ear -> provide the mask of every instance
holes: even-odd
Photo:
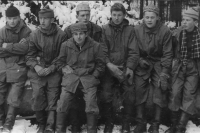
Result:
[[[54,18],[51,18],[51,23],[55,22],[54,21]]]
[[[195,26],[198,26],[198,20],[195,20],[194,22]]]

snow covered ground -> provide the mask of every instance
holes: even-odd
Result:
[[[12,133],[36,133],[37,129],[37,125],[31,125],[31,124],[30,120],[16,120],[14,127],[12,131]],[[186,133],[200,133],[200,126],[197,126],[190,121],[189,121],[187,125],[187,129]],[[159,133],[163,133],[169,128],[164,125],[160,125]],[[120,133],[121,127],[122,126],[116,125],[115,126],[113,130],[113,133]],[[103,133],[104,125],[102,125],[100,126],[99,127],[98,133]],[[82,126],[82,133],[87,133],[86,130],[86,125]],[[66,133],[71,133],[70,129],[70,125],[68,128],[67,126],[67,130]],[[135,126],[130,128],[132,129],[130,130],[134,130]],[[148,129],[150,125],[148,123],[147,128]]]

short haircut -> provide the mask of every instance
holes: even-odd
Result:
[[[112,11],[122,11],[124,15],[125,13],[126,15],[126,10],[124,6],[122,5],[124,4],[119,3],[115,3],[115,4],[111,6],[110,12],[112,13]]]

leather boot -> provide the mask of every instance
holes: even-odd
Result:
[[[171,114],[170,118],[171,120],[171,125],[169,129],[164,132],[166,133],[175,133],[176,128],[178,121],[178,112],[176,111],[172,111]]]
[[[97,133],[97,115],[93,113],[87,113],[87,133]]]
[[[46,125],[45,132],[43,133],[54,133],[55,127],[55,119],[56,111],[55,110],[53,111],[49,111],[48,114]]]
[[[154,119],[148,131],[150,133],[159,133],[159,127],[161,118],[162,108],[160,106],[156,105],[155,106],[155,114]]]
[[[81,132],[80,123],[79,117],[78,114],[79,116],[78,112],[78,108],[72,108],[70,113],[71,123],[72,124],[71,133],[80,133]],[[77,104],[76,102],[75,104]]]
[[[137,106],[136,109],[137,116],[136,117],[137,124],[135,130],[134,128],[134,133],[146,133],[147,132],[146,127],[146,121],[144,119],[144,106],[145,108],[144,104],[145,106],[144,102],[143,104]]]
[[[10,133],[12,129],[15,122],[15,120],[17,113],[17,109],[19,108],[14,107],[9,105],[8,108],[7,114],[5,122],[3,126],[3,128],[2,132],[5,133]]]
[[[189,114],[183,111],[182,112],[180,118],[180,119],[176,128],[176,132],[174,133],[185,133],[186,129],[186,126],[190,116]]]
[[[112,132],[114,125],[113,114],[112,116],[113,111],[112,106],[112,102],[110,103],[104,103],[103,107],[104,107],[105,116],[106,120],[104,131],[104,133],[112,133]]]
[[[1,105],[0,106],[0,129],[4,128],[3,127],[4,121],[5,123],[5,117],[4,104],[3,104]]]
[[[130,125],[132,113],[133,109],[132,111],[133,107],[133,105],[129,104],[124,104],[124,109],[123,113],[124,111],[124,116],[122,126],[122,133],[129,133],[130,131]]]
[[[57,112],[56,123],[56,133],[66,133],[66,128],[67,126],[66,125],[67,113],[65,112]]]
[[[46,122],[45,115],[45,111],[43,110],[41,111],[36,111],[35,113],[36,115],[36,119],[38,123],[38,129],[37,133],[44,133]]]

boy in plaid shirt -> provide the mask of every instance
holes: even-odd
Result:
[[[184,133],[186,129],[186,125],[188,121],[190,115],[193,115],[195,112],[195,101],[197,86],[198,86],[199,74],[200,67],[198,66],[199,62],[200,54],[200,35],[198,27],[196,27],[197,22],[198,24],[199,15],[198,11],[195,10],[191,8],[189,9],[184,11],[182,21],[182,27],[176,31],[174,33],[173,38],[174,48],[175,46],[174,52],[175,56],[173,61],[172,70],[172,87],[170,91],[169,109],[171,110],[171,120],[172,124],[170,128],[165,132],[168,133]],[[179,118],[178,114],[177,114],[180,109],[181,113]]]

